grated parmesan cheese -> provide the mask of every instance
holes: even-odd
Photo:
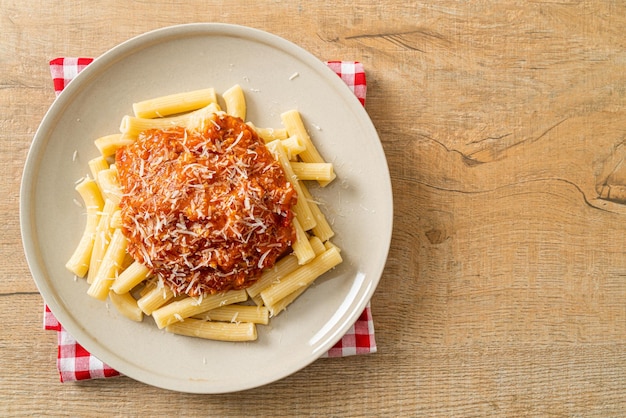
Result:
[[[275,262],[291,245],[296,238],[292,223],[292,208],[298,197],[281,168],[253,129],[238,119],[224,114],[215,115],[201,129],[189,130],[179,127],[141,132],[137,141],[118,150],[115,158],[124,195],[120,204],[124,234],[129,241],[128,250],[134,259],[149,267],[159,279],[159,285],[166,284],[177,294],[183,293],[198,297],[234,288],[244,288],[255,282],[262,270],[273,266]]]

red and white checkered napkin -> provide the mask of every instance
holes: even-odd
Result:
[[[58,348],[57,365],[62,382],[119,376],[120,373],[108,366],[85,350],[60,324],[46,304],[44,315],[44,329],[49,330],[54,330],[58,332]],[[374,353],[377,349],[374,334],[374,327],[369,302],[365,309],[355,323],[338,343],[329,350],[323,357],[339,357],[360,354]],[[366,88],[366,79],[364,70],[361,63],[350,61],[328,61],[327,65],[348,85],[363,105],[365,104]],[[90,58],[66,58],[55,58],[50,63],[50,68],[56,94],[58,95],[75,76],[94,60]]]

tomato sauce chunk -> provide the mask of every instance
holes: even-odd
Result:
[[[128,251],[133,258],[153,271],[177,294],[183,293],[193,296],[212,294],[226,290],[246,288],[257,280],[262,270],[273,266],[277,259],[288,250],[295,239],[292,208],[297,199],[297,194],[282,169],[253,129],[240,119],[222,113],[214,114],[203,129],[191,130],[179,127],[163,130],[148,130],[141,133],[135,143],[119,149],[116,154],[116,164],[124,196],[120,204],[124,234],[129,242]]]

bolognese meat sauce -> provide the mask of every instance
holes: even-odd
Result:
[[[295,240],[292,208],[297,198],[296,192],[286,177],[280,165],[273,157],[255,131],[240,119],[221,113],[215,114],[202,130],[189,130],[179,127],[163,130],[148,130],[141,133],[136,142],[116,151],[116,164],[124,195],[120,203],[124,235],[129,240],[128,251],[133,258],[148,267],[178,294],[185,293],[193,297],[227,290],[244,288],[255,282],[263,269],[271,267]]]

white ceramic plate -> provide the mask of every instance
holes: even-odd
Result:
[[[38,129],[26,162],[21,191],[21,220],[23,240],[29,266],[42,296],[64,327],[90,352],[128,377],[159,387],[192,393],[221,393],[248,389],[278,380],[310,364],[335,344],[358,317],[375,290],[385,263],[391,236],[393,212],[390,180],[385,157],[374,126],[355,96],[326,65],[307,52],[282,38],[246,27],[220,24],[192,24],[165,28],[141,35],[121,44],[99,57],[71,82],[53,104]],[[322,277],[268,327],[259,327],[259,340],[251,343],[224,343],[171,335],[157,329],[150,317],[137,324],[120,316],[115,309],[86,295],[87,282],[76,279],[63,267],[77,244],[85,223],[84,211],[72,201],[78,197],[74,189],[75,181],[88,173],[87,161],[98,155],[93,139],[117,131],[123,115],[132,113],[132,102],[161,95],[212,86],[220,93],[237,82],[246,90],[249,118],[259,126],[281,127],[279,113],[294,108],[299,109],[322,155],[335,164],[338,180],[326,188],[312,191],[321,200],[337,234],[333,241],[342,248],[343,264]]]

